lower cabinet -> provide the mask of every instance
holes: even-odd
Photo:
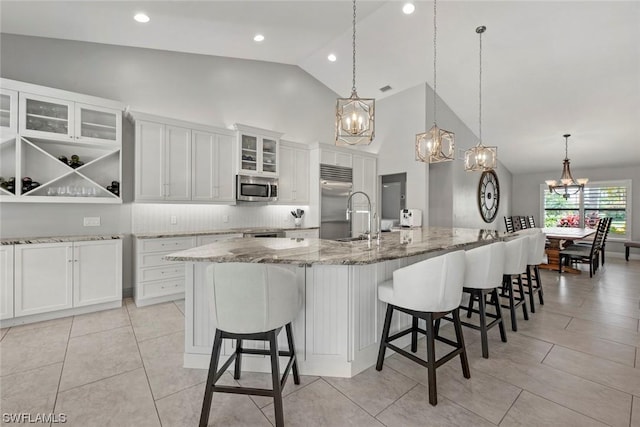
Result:
[[[101,240],[96,241],[37,244],[20,244],[15,246],[14,316],[19,317],[114,301],[122,301],[122,240]]]
[[[0,247],[0,319],[8,319],[14,317],[14,245],[5,245]]]

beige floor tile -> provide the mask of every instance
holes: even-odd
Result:
[[[500,379],[563,406],[610,425],[621,426],[628,424],[628,416],[631,406],[631,399],[630,395],[545,365],[524,360],[518,363],[498,355],[485,359],[474,356],[471,361],[472,374],[479,371]]]
[[[633,401],[633,405],[631,421],[631,427],[640,427],[640,397],[635,397],[634,395]]]
[[[185,310],[185,300],[183,299],[179,300],[174,301],[174,303],[184,316]]]
[[[374,366],[351,378],[344,378],[322,377],[329,383],[374,417],[415,386],[417,382],[389,368],[381,371],[377,371]]]
[[[0,329],[0,341],[2,340],[9,330],[9,328],[4,328]]]
[[[640,347],[640,333],[617,327],[587,320],[579,319],[574,318],[567,327],[567,330],[602,338],[619,343],[637,347]]]
[[[52,364],[64,360],[71,322],[70,321],[63,325],[58,324],[48,327],[32,329],[20,329],[16,331],[12,327],[0,344],[0,375],[3,376]]]
[[[129,426],[134,427],[161,426],[159,421],[143,368],[132,371],[63,392],[59,392],[55,412],[66,414],[68,420],[65,426],[93,427],[104,427],[108,426],[119,427]]]
[[[605,313],[582,307],[573,307],[546,301],[541,311],[549,311],[577,318],[601,323],[635,331],[637,330],[639,321],[633,318],[609,313]]]
[[[594,356],[558,346],[555,346],[544,361],[545,364],[610,387],[636,396],[640,396],[640,370]]]
[[[65,317],[63,318],[55,319],[51,320],[32,323],[25,324],[11,327],[10,332],[11,334],[32,330],[44,328],[58,327],[63,329],[67,329],[71,327],[73,317]]]
[[[165,303],[139,308],[134,305],[127,305],[137,341],[141,342],[145,340],[177,332],[184,331],[185,323],[185,319],[183,315],[173,302]]]
[[[207,369],[189,369],[183,367],[184,353],[184,333],[179,332],[173,334],[144,341],[139,344],[139,348],[155,401],[156,400],[205,381],[207,377]]]
[[[518,310],[518,331],[525,330],[530,327],[544,327],[549,329],[560,330],[564,330],[571,320],[571,316],[555,313],[541,309],[535,313],[529,313],[529,321],[525,321],[521,310]],[[509,325],[507,332],[512,332],[510,326],[510,321],[508,311],[505,311],[508,325]]]
[[[2,377],[0,380],[0,405],[3,413],[28,413],[34,415],[40,413],[48,414],[53,412],[59,380],[62,368],[62,363],[57,363],[32,370]]]
[[[635,355],[635,348],[631,346],[610,341],[574,331],[570,331],[537,326],[534,322],[519,328],[519,333],[544,341],[559,345],[606,359],[631,366],[633,366]]]
[[[60,385],[60,391],[68,390],[72,388],[142,367],[142,364],[131,326],[76,337],[70,339]]]
[[[553,425],[567,427],[605,426],[607,425],[547,400],[527,392],[523,391],[500,424],[501,427],[518,426],[537,427],[545,427]]]
[[[637,306],[630,306],[626,304],[622,305],[620,304],[608,303],[597,301],[593,301],[589,300],[584,303],[583,307],[594,310],[601,311],[605,313],[611,313],[631,317],[636,319],[640,319],[640,308]]]
[[[500,338],[499,334],[489,334],[488,340],[489,342],[489,357],[495,354],[499,354],[502,357],[518,362],[524,360],[529,360],[535,362],[541,362],[550,350],[553,344],[520,334],[511,332],[507,327],[507,343],[503,343]],[[467,353],[472,352],[479,357],[482,353],[481,341],[477,341],[472,344],[467,346]]]
[[[241,377],[237,382],[242,386],[249,387],[272,389],[272,381],[270,373],[246,372],[242,372]],[[290,373],[283,391],[283,397],[297,391],[319,379],[319,377],[302,375],[300,377],[300,382],[299,386],[294,383],[292,374]],[[261,396],[249,396],[259,408],[263,408],[273,402],[273,398]]]
[[[129,315],[125,306],[117,309],[108,310],[76,316],[74,317],[71,332],[71,337],[75,337],[88,334],[122,327],[130,325]]]
[[[248,396],[234,394],[214,393],[211,408],[208,425],[231,427],[259,426],[270,427],[271,425],[265,416],[251,400]],[[205,384],[202,383],[156,401],[156,405],[163,427],[173,427],[196,426],[199,422],[204,394]],[[226,374],[220,380],[219,384],[230,385],[237,385],[230,375]]]
[[[489,427],[494,425],[470,411],[457,405],[445,397],[439,396],[437,406],[430,405],[428,401],[428,389],[422,385],[418,385],[382,412],[376,418],[386,426],[393,427],[419,427],[432,426]]]
[[[285,425],[289,427],[302,426],[328,426],[361,426],[365,427],[382,426],[380,423],[322,379],[319,379],[308,386],[287,396],[283,400]],[[273,405],[271,404],[261,410],[274,425],[275,423]]]
[[[637,348],[636,351],[636,356],[635,367],[639,369],[640,369],[640,348]]]

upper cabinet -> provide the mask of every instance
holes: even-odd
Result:
[[[280,148],[280,159],[279,164],[280,168],[278,192],[278,203],[283,204],[309,204],[309,151],[307,147],[302,145],[289,142],[282,141]]]
[[[124,106],[118,102],[86,95],[0,78],[2,88],[0,96],[0,202],[74,203],[122,203],[120,188],[122,177],[122,113]]]
[[[352,167],[352,155],[349,153],[322,148],[320,154],[320,163],[330,165],[345,167]]]
[[[0,135],[2,139],[13,136],[17,133],[18,113],[17,115],[18,107],[18,92],[16,91],[3,88],[0,88]]]
[[[257,175],[277,177],[280,171],[279,166],[279,149],[280,137],[284,134],[272,131],[239,124],[235,124],[234,128],[237,132],[239,155],[238,173],[248,175]]]
[[[31,137],[66,141],[71,140],[86,143],[105,143],[120,144],[122,132],[122,111],[39,95],[27,93],[20,93],[20,121],[20,135]]]
[[[228,202],[232,203],[235,201],[233,160],[234,148],[233,136],[224,134],[200,131],[192,131],[192,177],[191,200],[210,202]]]

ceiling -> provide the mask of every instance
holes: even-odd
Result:
[[[514,174],[553,170],[559,177],[564,151],[563,133],[571,133],[569,152],[575,174],[586,167],[607,167],[640,164],[640,1],[438,1],[438,94],[472,131],[478,132],[478,37],[474,30],[479,24],[488,26],[483,38],[483,137],[485,145],[498,145],[500,161]],[[351,32],[352,4],[349,0],[243,1],[6,1],[1,1],[1,32],[296,64],[341,96],[349,96],[351,86]],[[433,84],[432,1],[414,1],[417,10],[411,15],[402,14],[403,1],[358,1],[357,48],[357,88],[360,96],[381,99],[424,82]],[[140,10],[152,17],[148,24],[138,24],[131,17]],[[259,44],[252,42],[255,33],[265,34],[265,41]],[[387,84],[394,88],[383,95],[378,89]],[[330,52],[339,57],[335,63],[326,60]]]

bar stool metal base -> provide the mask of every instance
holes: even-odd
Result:
[[[470,370],[465,348],[458,308],[448,312],[441,313],[419,312],[388,304],[376,367],[377,371],[382,371],[386,348],[389,348],[423,366],[427,367],[428,377],[429,399],[430,404],[435,406],[437,402],[436,375],[436,369],[456,356],[460,356],[464,378],[470,378]],[[412,352],[417,351],[417,332],[426,334],[427,350],[427,357],[426,361],[390,343],[406,334],[412,334],[412,341],[411,348]],[[412,327],[389,336],[389,332],[394,309],[413,316]],[[435,329],[434,322],[444,318],[454,323],[456,342],[443,337],[439,336]],[[435,356],[435,339],[456,348],[454,350],[437,360]],[[418,324],[418,319],[426,320],[426,329],[419,329]],[[450,312],[453,316],[453,320],[445,317]]]
[[[506,274],[503,277],[503,283],[501,297],[508,298],[509,304],[507,305],[501,305],[501,307],[510,309],[510,314],[512,327],[512,331],[517,332],[517,326],[516,309],[520,306],[522,306],[523,314],[525,320],[528,320],[528,316],[527,307],[521,274],[512,275]],[[518,291],[519,297],[514,297],[514,291],[513,278],[515,275],[515,280],[518,285]]]
[[[276,423],[277,427],[284,427],[284,420],[282,398],[282,392],[289,374],[292,369],[295,384],[300,384],[299,375],[291,327],[291,322],[285,326],[289,351],[278,351],[277,337],[282,328],[278,328],[270,331],[257,333],[245,334],[230,333],[216,329],[210,365],[204,397],[199,427],[207,427],[213,395],[214,392],[255,395],[273,397]],[[242,354],[249,354],[270,356],[271,360],[272,379],[273,389],[262,389],[247,387],[239,387],[216,385],[217,381],[234,362],[234,379],[240,379]],[[223,339],[236,339],[236,349],[234,353],[218,371],[218,366]],[[261,340],[269,342],[269,350],[242,348],[242,340]],[[279,371],[279,356],[290,358],[281,378]]]

